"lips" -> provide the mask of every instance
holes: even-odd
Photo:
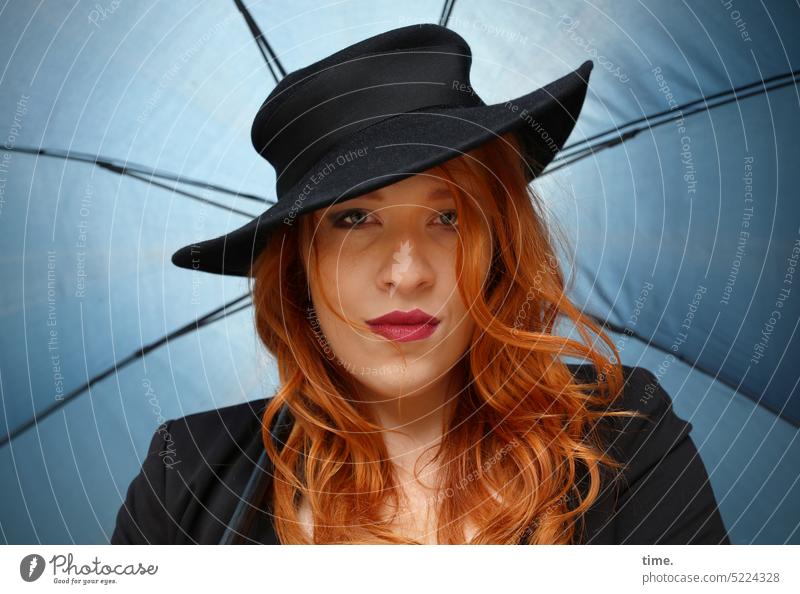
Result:
[[[368,324],[412,325],[419,324],[437,323],[440,321],[435,317],[430,315],[418,308],[408,312],[404,312],[396,310],[382,316],[367,321]]]
[[[367,321],[372,331],[390,340],[404,342],[424,339],[433,334],[439,323],[439,319],[419,309],[406,312],[396,310],[385,315]]]

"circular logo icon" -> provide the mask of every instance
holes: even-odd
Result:
[[[45,567],[45,561],[43,557],[37,554],[30,554],[23,558],[20,564],[20,574],[23,580],[27,582],[32,582],[38,579],[43,574]]]

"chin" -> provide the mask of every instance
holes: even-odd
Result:
[[[428,389],[444,372],[438,374],[424,361],[412,363],[404,370],[402,360],[378,363],[374,362],[370,368],[363,367],[354,369],[352,375],[359,381],[375,391],[390,397],[396,397],[401,393],[405,395],[416,391]]]

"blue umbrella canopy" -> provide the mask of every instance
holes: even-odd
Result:
[[[551,219],[569,238],[562,261],[571,278],[570,297],[608,329],[625,364],[648,367],[672,395],[677,414],[690,421],[733,543],[800,543],[800,467],[797,327],[800,311],[795,272],[800,251],[800,210],[794,195],[798,186],[800,25],[797,5],[735,3],[495,3],[461,0],[441,3],[405,2],[402,14],[389,2],[289,3],[176,3],[148,6],[124,3],[4,7],[0,21],[0,139],[0,210],[4,296],[0,384],[4,424],[0,466],[6,493],[0,524],[7,543],[108,543],[116,514],[156,427],[166,419],[267,396],[277,388],[277,371],[254,334],[246,280],[175,269],[168,258],[177,247],[233,230],[274,202],[274,172],[249,145],[249,126],[263,99],[282,76],[366,37],[411,23],[440,22],[460,33],[473,48],[473,85],[486,102],[502,102],[547,83],[591,58],[595,63],[586,104],[567,147],[534,186],[544,197]]]

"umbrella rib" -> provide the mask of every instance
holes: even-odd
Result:
[[[553,171],[565,165],[581,159],[590,154],[617,144],[634,136],[639,132],[645,129],[659,126],[677,119],[719,107],[742,99],[776,90],[795,83],[800,70],[797,70],[774,76],[761,81],[751,83],[699,98],[673,108],[642,117],[623,124],[619,127],[601,132],[573,144],[565,146],[553,161],[554,166],[559,161],[563,163],[548,170]],[[633,129],[613,138],[591,145],[591,141],[612,134],[619,134],[619,130],[643,123],[647,124]],[[702,103],[703,106],[688,112],[684,113],[683,110]],[[765,85],[787,78],[779,83],[768,87]],[[707,103],[724,97],[724,100],[708,105]],[[659,118],[664,118],[654,124],[650,122]],[[740,97],[738,93],[750,91]]]
[[[583,312],[586,316],[590,317],[602,327],[616,333],[634,337],[648,346],[669,354],[700,372],[715,382],[719,382],[729,388],[735,393],[739,393],[746,396],[760,405],[764,406],[796,427],[800,427],[800,423],[795,419],[764,404],[761,400],[763,395],[752,391],[745,386],[739,385],[732,381],[720,376],[704,366],[680,353],[676,353],[646,338],[627,327],[622,327],[588,312]]]
[[[556,171],[603,150],[622,143],[632,138],[642,131],[664,125],[673,121],[703,112],[737,101],[795,84],[796,80],[792,79],[771,86],[771,87],[754,90],[740,96],[734,96],[710,105],[703,106],[687,112],[682,112],[682,105],[668,112],[671,116],[654,123],[650,122],[646,117],[647,124],[627,131],[620,135],[573,152],[562,157],[557,157],[552,161],[553,165],[545,170],[539,177]],[[631,124],[624,124],[621,128],[627,127]],[[651,117],[655,117],[659,114],[655,114]]]
[[[91,386],[146,355],[155,349],[190,332],[198,330],[230,315],[251,306],[253,302],[239,303],[250,297],[249,293],[244,294],[197,319],[144,346],[133,353],[92,377],[86,382],[46,408],[40,413],[34,412],[33,417],[4,436],[0,441],[0,448],[40,422],[80,395],[87,393]]]
[[[561,154],[574,148],[591,142],[606,135],[615,133],[621,128],[623,128],[648,121],[667,114],[685,109],[701,103],[727,96],[756,87],[760,88],[767,84],[777,80],[789,77],[793,78],[797,76],[800,70],[795,70],[790,72],[784,73],[767,78],[763,80],[757,81],[722,91],[690,101],[673,109],[668,109],[630,121],[617,128],[604,131],[593,135],[573,144],[563,147]],[[565,157],[569,157],[568,153]]]
[[[234,0],[234,3],[242,14],[245,21],[257,45],[260,52],[276,83],[277,84],[286,74],[285,70],[261,31],[258,25],[245,5],[242,0]],[[279,72],[280,76],[278,76],[273,68],[273,63]]]
[[[158,182],[141,175],[134,173],[128,173],[129,176],[147,183],[173,192],[180,195],[191,198],[200,202],[208,204],[251,219],[259,215],[257,215],[246,212],[188,192],[167,185],[161,182]]]
[[[446,27],[450,17],[456,0],[445,0],[442,11],[439,21],[439,25]]]
[[[252,194],[240,192],[221,186],[175,174],[167,171],[150,168],[130,163],[120,164],[109,158],[75,151],[65,151],[54,149],[13,146],[5,149],[6,151],[44,156],[94,164],[98,166],[118,174],[126,174],[135,173],[177,182],[206,189],[210,189],[222,193],[251,200],[263,204],[272,205],[276,201]]]

